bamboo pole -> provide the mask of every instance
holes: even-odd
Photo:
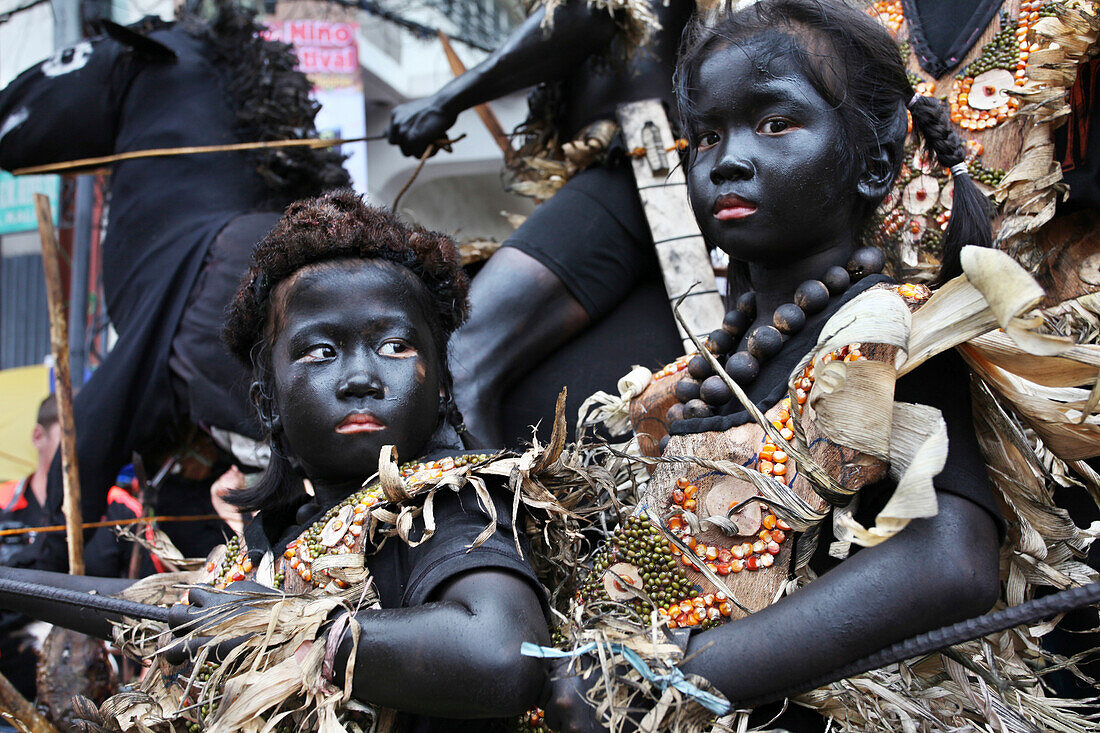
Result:
[[[476,111],[489,133],[497,143],[505,157],[507,162],[513,153],[510,140],[493,111],[486,102],[475,106]],[[457,77],[466,72],[466,67],[456,53],[451,45],[447,34],[439,29],[438,34],[453,75]]]
[[[185,147],[149,149],[33,166],[16,169],[11,172],[13,176],[65,172],[100,167],[123,161],[146,158],[243,151],[274,148],[297,147],[321,148],[337,146],[350,143],[385,139],[385,134],[352,138],[319,138],[297,139]]]
[[[109,527],[119,527],[147,523],[151,524],[207,521],[221,519],[219,514],[205,514],[203,515],[156,516],[145,516],[134,518],[115,520],[105,520],[94,522],[87,522],[82,524],[82,529],[91,529]],[[65,531],[69,530],[67,525],[51,525],[47,526],[21,527],[0,530],[0,537],[36,533],[47,533]]]
[[[71,574],[82,575],[84,571],[80,484],[76,457],[75,432],[72,399],[72,385],[69,360],[67,320],[61,282],[59,255],[49,199],[44,194],[35,194],[34,198],[42,249],[48,301],[51,345],[54,358],[54,371],[59,421],[61,428],[61,445],[63,489],[64,493],[63,509],[66,521],[69,568]]]
[[[31,733],[59,733],[52,723],[39,713],[35,707],[23,697],[7,678],[0,673],[0,717],[6,718],[10,715],[9,724],[13,722],[20,724]]]

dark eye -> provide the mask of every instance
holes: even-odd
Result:
[[[392,339],[383,343],[378,349],[378,353],[384,356],[407,357],[416,353],[415,349],[406,342],[398,339]]]
[[[299,357],[299,361],[316,362],[323,361],[335,358],[336,352],[334,348],[328,344],[317,344],[312,346]]]
[[[707,149],[718,143],[719,139],[720,139],[716,132],[710,131],[700,133],[696,137],[696,147],[699,149]]]
[[[771,118],[761,123],[759,130],[765,134],[774,135],[781,134],[789,130],[792,126],[789,121],[781,118]]]

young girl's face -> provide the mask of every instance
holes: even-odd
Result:
[[[291,449],[311,481],[361,481],[376,471],[380,450],[386,444],[396,445],[400,461],[414,459],[438,424],[440,396],[439,356],[428,320],[416,294],[422,286],[406,268],[357,260],[300,272],[290,284],[272,350],[276,408]]]
[[[703,234],[735,259],[777,266],[836,245],[851,247],[860,207],[850,153],[844,153],[842,119],[835,109],[818,93],[789,54],[774,50],[790,39],[777,33],[758,36],[745,43],[715,45],[702,61],[696,76],[692,100],[698,112],[697,128],[692,134],[694,158],[687,173],[690,201]]]

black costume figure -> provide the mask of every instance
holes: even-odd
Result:
[[[247,398],[248,376],[215,338],[225,304],[246,265],[249,249],[277,219],[277,214],[251,214],[318,191],[347,181],[334,152],[310,158],[314,170],[296,171],[294,155],[279,178],[261,174],[255,158],[243,152],[126,160],[112,166],[109,226],[103,244],[103,280],[108,315],[118,334],[117,343],[74,402],[84,517],[102,516],[110,482],[135,449],[153,460],[166,460],[187,432],[187,423],[216,427],[257,439],[260,433]],[[284,65],[289,73],[294,58],[262,68],[226,68],[226,46],[246,46],[256,34],[250,16],[230,9],[213,22],[223,39],[198,22],[156,23],[148,34],[109,24],[110,35],[82,41],[24,72],[0,94],[0,167],[11,168],[135,150],[234,143],[257,131],[241,127],[241,91],[231,85],[243,77],[261,94]],[[182,513],[200,513],[209,503],[206,484],[162,492],[159,510],[187,507]],[[223,535],[217,525],[204,532],[191,527],[172,533],[185,554],[202,554]],[[60,507],[60,456],[51,470],[48,506]],[[66,562],[59,542],[37,563],[44,567],[59,568]],[[308,82],[298,73],[298,85],[288,84],[281,94],[308,94]],[[308,134],[315,106],[306,101],[310,119],[292,121]],[[283,46],[271,46],[268,60],[287,54]]]
[[[615,142],[605,161],[577,174],[522,225],[474,279],[471,288],[472,317],[452,342],[457,402],[473,434],[491,444],[501,444],[497,413],[501,396],[509,385],[622,301],[641,279],[653,278],[657,272],[651,237],[621,142]],[[620,103],[652,98],[672,101],[672,70],[681,33],[695,6],[679,0],[670,3],[652,2],[652,9],[662,26],[648,45],[623,62],[623,48],[612,14],[584,2],[569,2],[554,10],[552,27],[544,28],[545,9],[538,9],[486,60],[427,98],[401,105],[393,111],[389,137],[407,155],[418,156],[434,140],[442,136],[462,110],[537,83],[550,82],[561,92],[556,110],[560,140],[569,141],[593,121],[614,120]]]

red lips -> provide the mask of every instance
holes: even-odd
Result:
[[[384,429],[385,425],[373,415],[369,413],[351,413],[344,418],[336,427],[335,432],[343,434],[350,434],[372,432]]]
[[[740,197],[733,194],[727,194],[718,198],[715,203],[713,210],[714,217],[721,221],[725,221],[741,219],[745,218],[753,214],[757,209],[756,205]]]

